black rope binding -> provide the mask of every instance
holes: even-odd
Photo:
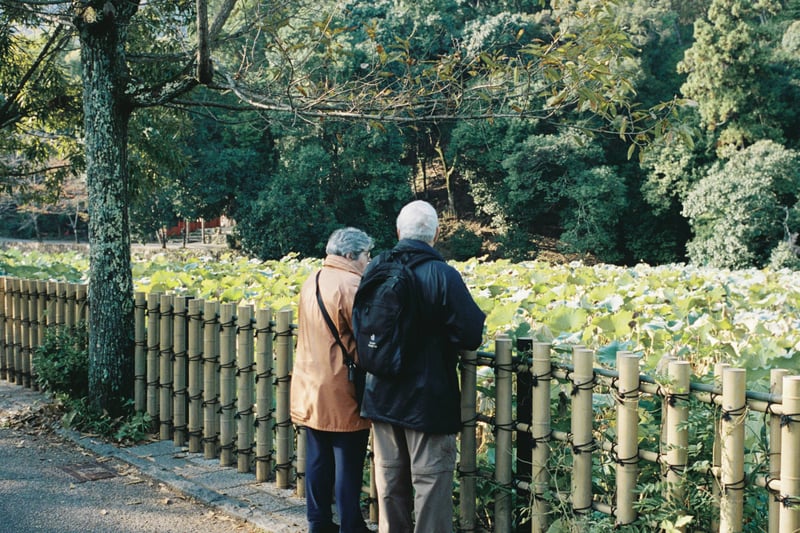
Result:
[[[266,455],[259,456],[255,456],[255,461],[258,462],[267,462],[272,460],[274,453],[273,451],[269,451]]]
[[[776,501],[780,503],[785,508],[790,508],[795,509],[800,508],[800,497],[792,497],[784,495],[779,495],[781,496],[776,496]]]
[[[573,444],[571,447],[574,454],[578,455],[582,453],[591,453],[598,450],[598,444],[595,438],[586,443],[582,444]]]
[[[780,418],[780,425],[782,428],[787,426],[791,423],[796,423],[800,422],[800,414],[783,414]]]
[[[575,396],[581,391],[593,391],[596,384],[596,373],[593,371],[592,377],[588,380],[584,382],[580,383],[574,383],[571,391],[571,395]]]
[[[457,476],[459,479],[464,478],[474,478],[478,477],[479,471],[477,468],[473,470],[465,470],[461,469],[460,464],[457,467]]]
[[[289,337],[293,336],[294,325],[290,324],[287,330],[283,331],[274,331],[274,335],[273,340],[277,340],[280,337]]]
[[[531,374],[531,384],[533,388],[538,387],[540,381],[547,383],[552,380],[552,369],[547,372],[547,373],[539,375],[535,374]]]
[[[721,419],[726,422],[731,422],[734,418],[745,414],[747,410],[746,405],[736,409],[728,410],[723,409],[721,413]]]
[[[724,491],[726,495],[730,491],[744,491],[747,485],[746,476],[745,476],[739,481],[734,483],[724,484]]]
[[[689,403],[690,398],[688,393],[674,393],[668,392],[665,396],[666,401],[670,407],[675,407],[678,401]]]
[[[539,444],[546,444],[550,442],[552,438],[553,430],[552,432],[552,428],[546,435],[539,437],[531,437],[531,451],[537,448]]]
[[[611,452],[612,460],[615,464],[623,466],[628,465],[636,465],[640,462],[640,458],[638,453],[630,458],[620,458],[618,452],[618,443],[614,442],[612,446]]]
[[[253,325],[254,321],[252,319],[246,324],[241,326],[237,326],[237,334],[241,332],[249,331],[253,331],[255,329]]]
[[[255,378],[255,382],[258,383],[260,379],[265,379],[270,378],[274,375],[273,370],[274,369],[270,368],[265,371],[266,372],[258,373]]]
[[[275,325],[276,325],[274,321],[270,321],[266,327],[264,328],[257,328],[255,332],[255,337],[258,338],[260,334],[264,334],[273,333],[273,329]]]
[[[254,427],[259,427],[260,423],[263,422],[267,422],[274,417],[273,416],[273,415],[275,411],[274,407],[273,409],[270,409],[267,413],[263,415],[257,416],[254,422]]]

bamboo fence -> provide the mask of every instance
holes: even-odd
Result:
[[[665,359],[665,373],[657,379],[640,374],[640,358],[631,352],[618,352],[615,370],[596,366],[593,351],[577,345],[568,351],[528,338],[513,340],[502,335],[494,340],[494,352],[463,352],[460,368],[462,396],[459,464],[458,469],[458,531],[547,531],[556,519],[580,521],[593,514],[608,515],[619,529],[637,521],[637,490],[647,464],[653,466],[663,487],[663,501],[678,507],[690,497],[686,479],[690,472],[703,472],[716,509],[712,531],[742,532],[745,489],[754,487],[766,496],[768,521],[759,529],[771,533],[787,533],[800,531],[800,377],[778,369],[772,371],[770,393],[746,391],[746,370],[718,364],[716,384],[693,383],[689,362]],[[303,497],[305,465],[305,432],[292,424],[288,410],[295,330],[290,309],[273,310],[166,294],[135,294],[134,407],[151,416],[153,434],[240,472],[284,489],[294,487]],[[0,278],[0,379],[26,387],[37,387],[33,354],[50,327],[72,327],[88,318],[86,285]],[[689,420],[698,408],[712,416],[713,445],[705,458],[691,455]],[[749,469],[746,429],[758,412],[762,416],[767,448],[760,463]],[[643,405],[657,403],[661,424],[656,442],[642,438],[643,415],[653,416]],[[373,464],[369,463],[369,483],[363,488],[373,522],[378,522]],[[479,451],[489,445],[494,447],[494,461],[488,465]],[[599,468],[613,481],[605,485],[597,483]],[[691,523],[677,529],[693,532]]]

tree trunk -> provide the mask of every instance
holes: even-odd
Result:
[[[439,142],[437,141],[435,148],[435,150],[439,157],[445,179],[445,185],[447,196],[447,210],[449,215],[456,218],[458,217],[456,210],[454,193],[452,185],[452,175],[455,169],[455,160],[452,165],[448,167],[444,152],[443,151]]]
[[[125,400],[132,397],[134,332],[133,287],[130,265],[130,239],[128,209],[128,164],[127,157],[128,125],[131,111],[124,93],[128,76],[124,46],[127,24],[135,10],[129,2],[117,1],[115,11],[108,7],[100,17],[85,17],[80,27],[87,183],[89,206],[90,277],[89,290],[89,387],[92,404],[114,416],[122,413]]]

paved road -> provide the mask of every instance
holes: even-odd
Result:
[[[263,530],[184,496],[119,459],[96,455],[53,431],[42,429],[40,425],[19,423],[31,409],[31,404],[41,407],[41,394],[0,381],[0,533],[23,533],[32,532],[55,533],[172,533],[255,533]],[[9,426],[9,418],[15,414],[15,421]]]

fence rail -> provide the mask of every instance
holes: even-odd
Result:
[[[533,532],[543,532],[566,511],[567,518],[578,521],[591,514],[607,515],[619,529],[638,520],[637,486],[653,480],[643,479],[646,464],[657,470],[665,501],[678,507],[688,499],[686,479],[690,472],[702,472],[717,509],[710,523],[713,531],[743,531],[743,496],[748,485],[759,488],[768,499],[768,521],[761,530],[784,533],[800,531],[800,377],[783,370],[772,370],[769,394],[746,391],[746,370],[717,365],[716,384],[692,383],[690,363],[665,358],[665,375],[658,380],[640,374],[640,358],[631,352],[618,352],[615,370],[595,367],[594,351],[576,345],[570,353],[556,352],[550,344],[499,336],[492,353],[464,352],[461,363],[462,417],[458,471],[458,530],[520,531],[520,520]],[[289,397],[295,329],[291,309],[273,310],[157,293],[135,293],[134,403],[136,411],[149,413],[158,437],[257,478],[259,482],[274,482],[280,489],[295,486],[299,496],[304,496],[305,432],[290,422]],[[34,350],[43,344],[46,328],[74,325],[89,318],[85,285],[2,278],[0,284],[0,378],[25,387],[37,387]],[[690,416],[704,408],[712,421],[713,444],[705,455],[690,452],[697,444],[690,441]],[[753,413],[763,413],[766,444],[761,454],[746,448],[745,426],[753,421]],[[364,489],[372,521],[378,521],[373,465],[369,465],[370,481]],[[644,438],[643,418],[661,417],[657,439]],[[488,471],[479,461],[479,448],[493,445],[495,458]],[[491,489],[492,509],[479,508],[479,501],[487,485]],[[611,482],[600,488],[594,478],[598,468],[604,468]],[[746,470],[746,456],[764,459],[754,469]],[[553,465],[558,455],[568,458],[566,470]],[[565,414],[553,412],[554,399]]]

